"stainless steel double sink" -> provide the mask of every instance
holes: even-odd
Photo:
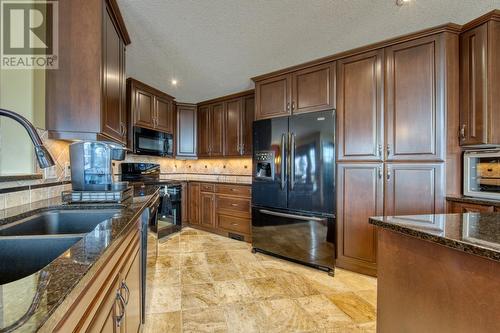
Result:
[[[118,213],[119,209],[91,210],[66,210],[56,209],[37,214],[7,225],[0,227],[0,285],[14,281],[39,271],[66,251],[90,232],[95,229],[97,225],[111,218]]]

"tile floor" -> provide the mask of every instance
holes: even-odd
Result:
[[[145,332],[329,332],[375,332],[376,306],[376,279],[336,268],[335,278],[323,272],[261,254],[252,254],[250,244],[185,227],[181,233],[173,236],[159,246],[159,255],[155,266],[149,269],[148,285],[151,295],[147,310]]]

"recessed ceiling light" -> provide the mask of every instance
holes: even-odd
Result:
[[[178,82],[177,81],[176,79],[172,79],[171,82],[172,85],[176,86]]]
[[[412,0],[396,0],[396,5],[398,6],[402,6],[410,2]]]

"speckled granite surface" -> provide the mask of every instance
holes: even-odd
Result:
[[[186,174],[161,174],[160,179],[163,180],[189,181],[206,182],[229,183],[235,184],[250,185],[252,182],[252,177],[245,175],[234,175],[222,174],[218,175],[214,174]]]
[[[152,200],[156,200],[158,190],[156,186],[149,186],[139,195],[135,196],[133,202],[127,206],[113,205],[100,205],[90,206],[75,205],[67,206],[62,204],[59,198],[40,201],[37,208],[30,205],[19,206],[16,214],[7,216],[0,220],[0,225],[4,225],[43,211],[58,209],[117,209],[117,213],[111,218],[101,223],[93,230],[72,246],[40,271],[16,281],[0,285],[0,332],[9,332],[14,329],[18,332],[51,331],[57,320],[64,314],[67,309],[65,305],[58,307],[63,303],[68,303],[78,295],[102,264],[107,256],[127,232],[146,207],[150,205]],[[8,328],[20,320],[23,323],[19,326]]]
[[[446,214],[424,215],[393,216],[373,217],[368,222],[379,227],[385,228],[424,240],[440,244],[464,252],[500,262],[500,213],[466,213],[462,214]]]
[[[457,202],[468,203],[484,205],[488,205],[493,206],[500,207],[500,200],[487,199],[483,198],[476,198],[461,196],[448,196],[446,197],[447,201]]]

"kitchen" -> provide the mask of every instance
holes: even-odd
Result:
[[[27,2],[18,8],[2,2],[2,16],[9,10],[39,15],[53,23],[31,33],[51,46],[39,57],[56,61],[39,69],[1,61],[0,84],[0,332],[68,331],[225,332],[494,332],[499,330],[500,272],[498,163],[500,136],[497,96],[499,79],[500,5],[497,1],[434,2],[423,0],[352,1],[350,5],[325,1],[275,1],[267,3],[213,1],[201,3],[117,0],[73,0],[54,2]]]

